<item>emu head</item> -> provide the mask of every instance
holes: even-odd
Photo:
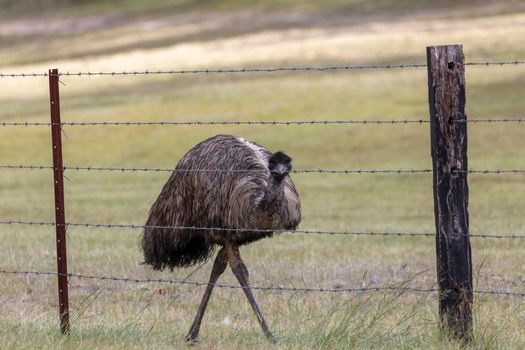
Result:
[[[275,153],[270,157],[268,166],[271,174],[274,180],[279,183],[289,174],[292,169],[291,163],[292,159],[287,155],[280,151]]]

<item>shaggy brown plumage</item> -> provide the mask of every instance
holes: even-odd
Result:
[[[214,227],[244,229],[248,228],[278,230],[296,228],[300,221],[300,206],[298,194],[290,177],[286,175],[279,183],[269,172],[269,163],[272,153],[260,146],[238,137],[226,135],[219,135],[199,143],[184,156],[177,165],[176,170],[253,170],[257,172],[173,172],[150,211],[146,226]],[[142,238],[145,263],[152,265],[154,269],[161,270],[165,268],[186,267],[207,259],[212,254],[215,244],[224,245],[227,241],[242,245],[273,235],[272,233],[223,231],[210,231],[183,229],[146,228]]]
[[[195,341],[208,302],[215,284],[228,265],[238,280],[265,334],[271,341],[275,341],[261,313],[249,284],[249,273],[239,253],[239,246],[273,235],[272,230],[295,229],[301,220],[299,196],[289,175],[291,168],[291,158],[281,152],[272,153],[258,145],[235,136],[219,135],[199,143],[184,156],[165,185],[150,211],[146,226],[165,226],[186,227],[169,229],[146,227],[141,240],[145,262],[158,270],[166,268],[185,267],[208,259],[216,245],[222,246],[215,259],[210,278],[187,339]],[[222,230],[196,230],[191,228],[219,228]],[[267,232],[248,231],[244,229],[271,230]],[[242,229],[238,231],[227,229]]]

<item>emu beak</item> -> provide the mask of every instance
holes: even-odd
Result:
[[[275,168],[275,172],[280,175],[283,175],[287,173],[288,171],[287,167],[285,165],[281,164],[280,164]]]

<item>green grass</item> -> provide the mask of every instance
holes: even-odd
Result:
[[[60,50],[45,52],[15,39],[10,50],[0,52],[0,71],[39,71],[56,66],[62,71],[208,67],[380,62],[423,62],[426,44],[463,42],[467,59],[520,59],[525,53],[517,43],[525,31],[525,13],[516,13],[453,21],[406,19],[396,21],[389,19],[340,27],[282,28],[240,30],[233,33],[224,24],[211,35],[197,31],[194,37],[175,40],[177,21],[165,31],[143,33],[134,28],[106,27],[76,36],[50,37]],[[61,102],[63,120],[137,121],[196,120],[420,119],[428,117],[426,69],[322,73],[76,78],[62,77]],[[292,155],[296,169],[430,168],[429,125],[352,125],[348,126],[216,126],[64,127],[64,161],[66,165],[171,167],[198,141],[219,133],[231,133]],[[68,338],[58,334],[56,278],[0,275],[0,340],[2,348],[129,349],[186,347],[184,340],[203,292],[203,288],[147,283],[129,284],[73,278],[70,286],[72,333]],[[278,340],[277,348],[415,348],[456,349],[460,345],[440,338],[435,294],[388,293],[336,294],[278,292],[256,292],[259,304]],[[435,287],[435,246],[432,238],[358,237],[283,235],[242,248],[253,285],[339,288],[386,285]],[[324,175],[293,174],[304,206],[302,229],[432,232],[434,225],[431,174],[399,175]],[[69,222],[130,223],[142,224],[169,173],[72,172],[66,172],[66,217]],[[140,264],[139,230],[68,228],[68,254],[70,272],[113,276],[178,279],[187,277],[196,268],[158,273]],[[522,233],[525,229],[523,218],[525,179],[524,175],[470,175],[470,224],[472,233]],[[269,348],[240,290],[215,290],[195,348]],[[525,67],[467,67],[467,113],[471,118],[523,116],[524,107]],[[52,173],[48,171],[1,170],[0,175],[0,219],[53,221]],[[525,309],[521,298],[475,296],[475,335],[471,349],[522,348],[525,343]],[[475,288],[523,291],[523,245],[520,241],[472,239]],[[469,166],[480,169],[523,168],[523,126],[516,124],[470,124],[469,129]],[[53,271],[55,267],[54,229],[47,227],[1,226],[2,269]],[[3,121],[48,121],[47,79],[20,80],[5,79],[0,94]],[[0,128],[1,164],[51,164],[50,136],[48,127],[6,128]],[[209,262],[191,276],[190,281],[206,281],[211,268]],[[132,49],[143,35],[165,44]],[[233,275],[228,271],[219,282],[236,285]],[[97,45],[102,45],[97,53],[80,58]],[[159,21],[163,15],[153,11]]]

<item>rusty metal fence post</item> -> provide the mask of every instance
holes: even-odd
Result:
[[[472,329],[472,306],[473,300],[471,250],[469,234],[468,192],[467,173],[467,123],[463,122],[458,123],[457,120],[466,120],[465,107],[465,80],[464,57],[461,45],[427,47],[428,86],[431,129],[431,147],[433,166],[434,211],[435,209],[437,273],[439,289],[439,309],[443,333],[467,342],[471,337]]]
[[[50,105],[51,123],[52,143],[54,178],[55,212],[57,259],[58,292],[60,323],[60,329],[63,334],[69,334],[69,312],[67,262],[66,241],[65,211],[63,173],[61,131],[60,107],[59,90],[59,78],[58,69],[49,70]]]

